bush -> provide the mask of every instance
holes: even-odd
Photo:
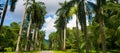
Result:
[[[3,49],[7,52],[12,52],[12,48],[10,47],[8,47]]]

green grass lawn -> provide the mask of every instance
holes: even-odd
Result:
[[[54,51],[54,53],[78,53],[73,51],[74,50],[67,50],[65,51]]]
[[[54,53],[67,53],[64,51],[54,51]]]
[[[33,51],[31,52],[18,52],[21,53],[37,53],[41,51]],[[16,53],[14,52],[3,52],[6,53]],[[2,52],[0,52],[0,53],[4,53]]]
[[[78,53],[73,50],[60,51],[55,51],[55,50],[52,52],[57,53]],[[110,50],[110,51],[106,53],[120,53],[120,51],[118,50]],[[30,52],[19,52],[22,53],[37,53],[41,51],[32,51]],[[90,50],[90,53],[95,53],[95,50]],[[3,52],[6,53],[16,53],[14,52]],[[102,53],[102,51],[98,51],[101,53]],[[0,53],[4,53],[2,52],[0,52]],[[85,51],[84,50],[84,52],[85,52]]]
[[[70,50],[67,50],[65,51],[54,51],[54,53],[78,53]],[[120,53],[120,51],[118,50],[112,50],[110,51],[106,52],[108,53]],[[94,50],[90,50],[90,53],[96,53],[96,51]],[[99,53],[102,53],[102,51],[99,51]],[[85,51],[83,52],[85,53]]]

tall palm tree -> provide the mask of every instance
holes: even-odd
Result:
[[[76,39],[75,44],[77,47],[77,51],[80,52],[80,43],[79,45],[80,41],[79,37],[80,38],[79,30],[78,26],[79,28],[78,24],[79,26],[79,20],[78,15],[79,17],[78,12],[78,5],[77,4],[75,5],[72,7],[72,5],[69,13],[69,16],[73,16],[71,15],[76,14],[76,36],[75,34]],[[69,3],[69,2],[68,1],[68,3]]]
[[[35,32],[34,28],[33,27],[32,35],[32,39],[31,44],[30,51],[34,50],[33,49],[34,38]]]
[[[36,48],[38,41],[37,42],[38,38],[38,33],[40,28],[41,29],[44,23],[45,22],[44,17],[46,13],[46,9],[45,11],[46,8],[44,3],[42,2],[37,2],[34,0],[33,1],[33,3],[29,3],[30,5],[28,8],[28,13],[27,11],[29,18],[31,14],[31,19],[32,23],[35,27],[34,26],[35,30],[35,34],[37,35],[34,36],[35,38],[34,42],[35,40],[34,47]]]
[[[71,7],[77,6],[77,11],[75,13],[77,17],[77,19],[80,19],[78,20],[80,22],[81,30],[82,30],[82,32],[84,32],[84,36],[85,36],[85,43],[86,43],[86,47],[85,48],[86,48],[86,53],[89,53],[89,47],[88,47],[88,35],[87,35],[87,27],[86,27],[86,16],[88,12],[88,10],[87,10],[89,8],[88,5],[92,6],[93,7],[94,6],[93,3],[89,2],[85,0],[71,0],[69,3],[70,5],[69,5]],[[80,52],[79,48],[78,48],[78,52]],[[78,42],[79,39],[76,38]],[[78,25],[76,24],[76,25]],[[76,20],[77,21],[77,20]],[[76,22],[77,23],[77,22]],[[76,36],[77,37],[77,36]]]
[[[25,50],[26,51],[27,51],[27,47],[29,39],[30,29],[32,27],[30,27],[32,23],[32,19],[30,17],[30,19],[27,31],[26,39]]]
[[[81,9],[79,10],[82,10],[80,14],[80,18],[81,24],[83,24],[84,38],[85,36],[85,43],[86,53],[89,53],[89,49],[88,36],[87,30],[86,17],[86,7],[85,2],[87,1],[83,0],[82,0],[80,6],[82,7],[78,7]]]
[[[26,16],[27,14],[26,18],[28,19],[29,23],[27,31],[26,40],[25,49],[23,50],[27,51],[29,38],[30,30],[31,27],[30,27],[32,23],[32,17],[31,19],[32,10],[31,12],[32,8],[30,5],[28,8],[27,6],[27,9]],[[33,33],[34,34],[34,31],[33,29]],[[33,35],[33,37],[35,36]],[[33,38],[31,39],[33,40]],[[28,3],[29,3],[29,2],[28,1]]]
[[[10,6],[11,4],[10,8],[10,11],[13,12],[14,12],[16,2],[18,1],[16,0],[6,0],[5,6],[3,12],[2,19],[0,25],[0,31],[1,31],[4,21],[7,10],[9,1],[11,2]]]
[[[65,39],[66,35],[66,29],[64,28],[66,28],[65,24],[66,26],[65,21],[66,23],[66,18],[62,16],[60,16],[56,21],[56,26],[57,30],[61,30],[57,32],[60,32],[60,37],[61,41],[60,39],[61,45],[61,49],[64,50],[66,49],[65,44],[66,42],[65,41],[66,37]]]
[[[60,30],[61,33],[60,33],[60,35],[61,36],[60,39],[62,40],[60,42],[63,43],[61,44],[62,46],[61,48],[62,50],[66,50],[66,26],[67,26],[67,23],[70,16],[69,16],[69,13],[68,13],[70,9],[70,7],[67,4],[66,0],[65,1],[64,3],[60,3],[61,6],[61,8],[58,9],[56,13],[58,15],[58,18],[55,23],[56,23],[56,28],[59,30]],[[62,38],[63,38],[63,39]],[[62,44],[63,44],[63,45]]]
[[[20,52],[19,51],[19,46],[21,37],[22,29],[23,24],[25,15],[26,13],[28,2],[28,0],[26,0],[26,2],[23,14],[21,23],[20,27],[19,36],[18,34],[18,39],[16,47],[16,53]]]
[[[103,7],[102,7],[105,3],[106,5],[106,0],[97,0],[97,10],[96,14],[99,19],[97,20],[99,20],[100,30],[101,37],[102,45],[102,49],[103,53],[106,53],[106,46],[105,37],[104,24],[103,11]]]

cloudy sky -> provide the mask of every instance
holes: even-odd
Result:
[[[42,0],[45,4],[47,8],[46,7],[47,13],[45,17],[45,23],[42,29],[43,30],[47,31],[46,32],[45,40],[46,39],[48,39],[48,35],[52,32],[55,32],[56,30],[54,26],[55,24],[54,23],[57,18],[56,14],[55,16],[55,12],[56,12],[59,7],[60,9],[59,3],[65,1],[63,0]],[[21,22],[22,15],[23,13],[24,5],[22,4],[24,4],[26,0],[18,0],[17,4],[16,2],[16,7],[15,12],[10,12],[9,10],[9,6],[8,9],[7,14],[5,18],[4,25],[8,25],[12,22]],[[74,19],[70,20],[68,24],[67,23],[67,27],[71,28],[71,30],[73,26],[74,27],[77,25],[75,23],[76,17],[77,16],[73,15]],[[94,0],[90,0],[88,1],[94,2]],[[1,0],[0,2],[3,1],[4,1],[6,0]],[[42,1],[40,0],[35,0],[38,1]]]

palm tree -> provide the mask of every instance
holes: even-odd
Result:
[[[49,40],[50,44],[49,47],[52,49],[56,50],[55,44],[57,43],[56,40],[57,40],[57,36],[56,32],[52,32],[49,36]]]
[[[30,19],[27,31],[26,42],[25,47],[25,51],[27,51],[27,47],[29,39],[30,29],[30,27],[32,23],[32,19],[30,17]]]
[[[76,39],[75,44],[77,47],[77,51],[80,52],[80,43],[79,45],[80,41],[79,37],[80,38],[79,30],[78,26],[79,28],[78,23],[79,25],[79,20],[78,15],[79,17],[78,12],[78,5],[77,4],[75,5],[72,7],[72,5],[69,13],[69,16],[73,16],[71,15],[76,14],[76,36],[75,34]]]
[[[3,24],[7,10],[8,6],[8,2],[10,1],[11,3],[10,11],[13,12],[14,12],[16,1],[17,3],[17,0],[6,0],[5,6],[3,12],[2,18],[0,26],[0,31],[2,28]]]
[[[89,49],[88,36],[87,30],[86,17],[86,9],[85,0],[82,0],[81,4],[79,4],[83,7],[79,7],[82,11],[81,10],[80,17],[81,19],[80,20],[83,25],[84,36],[85,38],[85,43],[86,53],[89,53]]]
[[[58,16],[58,18],[55,23],[56,23],[56,27],[59,31],[60,29],[60,34],[61,38],[60,36],[61,41],[59,42],[63,43],[61,45],[63,44],[63,46],[61,46],[62,51],[63,50],[66,50],[66,28],[69,17],[70,17],[68,11],[69,13],[70,8],[67,3],[66,0],[65,1],[64,3],[60,3],[61,7],[61,8],[58,9],[56,13]],[[62,38],[63,38],[63,39],[62,40]]]
[[[34,35],[35,31],[33,27],[32,39],[31,44],[30,51],[34,50],[33,49],[34,37],[35,33]]]
[[[35,40],[34,47],[37,49],[36,47],[38,42],[37,39],[38,41],[38,35],[39,29],[41,29],[44,23],[45,22],[44,17],[46,13],[46,9],[45,11],[46,8],[44,3],[42,2],[35,2],[35,0],[33,0],[33,3],[29,3],[30,5],[28,8],[28,12],[27,12],[29,17],[31,17],[30,20],[31,18],[32,24],[33,24],[35,29],[35,34],[37,35],[34,36],[35,38],[34,42]],[[32,16],[30,16],[30,15],[31,15]],[[33,49],[34,49],[34,48],[33,47]]]
[[[65,45],[66,41],[65,43],[66,32],[66,28],[65,30],[66,26],[65,27],[66,23],[65,25],[66,18],[62,16],[61,16],[56,20],[55,24],[56,22],[56,26],[57,30],[61,30],[57,32],[60,32],[60,37],[61,41],[60,39],[61,45],[62,46],[60,46],[62,50],[65,50],[66,49]]]
[[[102,49],[103,53],[106,53],[106,46],[105,37],[104,24],[103,11],[103,7],[102,7],[105,3],[106,5],[106,0],[97,0],[97,10],[96,14],[99,19],[97,20],[99,20],[100,30],[101,37],[102,39],[101,38],[102,44]]]
[[[71,4],[70,7],[74,7],[75,5],[76,9],[74,15],[75,13],[77,17],[76,18],[76,24],[77,30],[76,31],[78,32],[78,21],[80,22],[81,28],[84,33],[86,44],[86,53],[89,53],[89,49],[87,44],[88,42],[87,32],[86,23],[86,7],[85,2],[87,1],[83,0],[82,1],[80,0],[72,0],[68,3]],[[78,46],[80,45],[77,43],[79,41],[79,35],[77,32],[76,38],[76,42],[77,44],[75,45]],[[78,47],[77,50],[79,52],[80,52],[80,48]],[[81,10],[82,10],[82,11],[81,12]],[[73,14],[73,13],[72,12],[72,14]],[[77,20],[77,19],[78,19],[79,20]]]
[[[86,50],[86,53],[89,53],[89,48],[88,44],[89,46],[88,41],[87,29],[86,24],[86,17],[87,13],[89,15],[91,12],[90,6],[91,8],[95,8],[95,4],[92,3],[85,0],[72,0],[68,3],[72,5],[69,7],[72,7],[76,6],[76,9],[74,14],[76,14],[76,19],[80,19],[78,20],[76,20],[76,27],[77,25],[77,21],[81,22],[80,23],[81,28],[82,32],[84,32],[85,39],[86,47],[85,46]],[[80,52],[80,49],[79,51],[80,48],[78,48],[78,52]],[[78,39],[76,38],[77,41],[79,41],[79,37]],[[80,36],[75,36],[78,37]],[[77,26],[77,28],[78,28],[78,27]],[[79,34],[78,33],[78,35],[79,35]]]
[[[45,35],[45,31],[40,31],[38,37],[39,44],[38,42],[39,46],[38,45],[40,51],[41,50],[43,49],[43,44]]]
[[[26,0],[25,8],[23,14],[22,21],[21,22],[20,29],[18,37],[18,39],[16,47],[16,53],[20,52],[19,51],[19,46],[21,37],[22,29],[23,24],[25,15],[26,13],[27,8],[28,0]]]

